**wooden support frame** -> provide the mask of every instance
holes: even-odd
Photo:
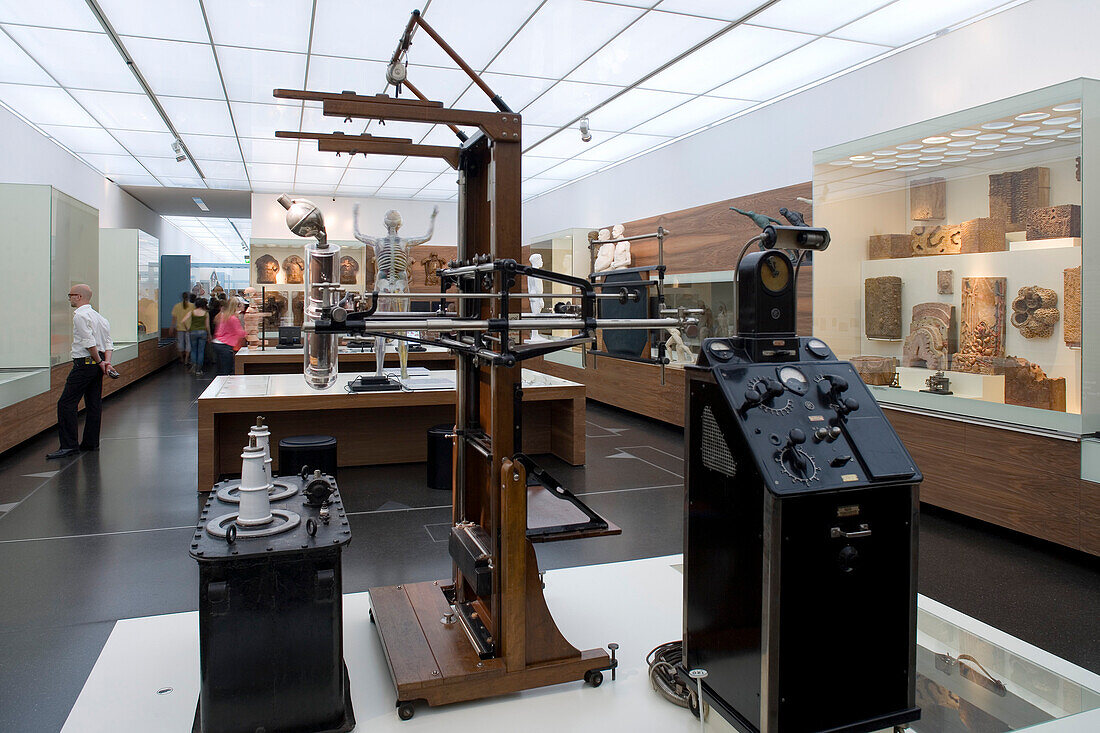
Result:
[[[453,523],[471,522],[480,526],[489,538],[492,567],[492,593],[480,597],[455,564],[451,580],[371,588],[372,614],[385,650],[401,716],[412,715],[411,703],[421,699],[433,705],[476,699],[552,684],[590,679],[592,673],[613,667],[605,649],[577,650],[560,634],[546,605],[533,545],[527,538],[527,476],[523,465],[513,461],[517,424],[515,406],[521,367],[485,364],[469,353],[456,354],[457,387]],[[325,115],[478,127],[479,131],[456,150],[459,175],[459,261],[477,258],[521,260],[521,119],[517,113],[445,109],[437,102],[275,89],[275,97],[322,102]],[[401,141],[358,141],[337,135],[278,134],[282,136],[315,139],[326,145],[355,146],[355,152],[442,157],[435,151]],[[499,298],[464,298],[460,305],[462,315],[485,319],[506,317]],[[507,291],[515,275],[499,269],[487,275],[492,282],[473,277],[463,281],[462,290],[467,293]],[[463,625],[467,616],[478,619],[487,635],[488,651],[476,648]],[[447,616],[459,618],[450,623],[440,623]]]
[[[407,138],[390,138],[373,136],[368,134],[358,135],[345,135],[341,133],[309,133],[282,131],[276,131],[276,138],[317,140],[319,152],[347,153],[353,156],[358,153],[437,158],[444,160],[454,169],[458,168],[460,148],[454,147],[414,144]]]

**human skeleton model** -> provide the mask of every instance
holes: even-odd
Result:
[[[542,279],[533,277],[527,277],[527,288],[529,293],[541,295],[544,291],[544,283]],[[529,300],[530,309],[532,314],[538,314],[543,312],[545,300],[541,297],[531,297]],[[531,266],[539,269],[543,268],[543,259],[541,255],[536,253],[532,255],[529,262]],[[537,331],[532,331],[528,341],[546,341]]]
[[[629,268],[631,261],[630,242],[620,242],[615,245],[612,260],[608,269],[612,270]],[[616,240],[622,238],[625,230],[623,224],[617,224],[612,228],[611,235],[611,239]]]
[[[409,308],[409,301],[404,298],[386,298],[387,293],[408,293],[411,247],[422,244],[430,240],[434,232],[434,225],[439,207],[433,207],[428,232],[423,237],[409,238],[398,237],[397,233],[402,224],[401,215],[395,210],[388,210],[383,218],[388,233],[382,237],[371,237],[360,232],[358,226],[359,204],[353,207],[353,228],[356,239],[371,247],[374,253],[376,273],[374,288],[379,294],[378,312],[406,312]],[[382,336],[375,339],[376,375],[383,376],[385,340]],[[398,351],[402,378],[408,378],[406,341],[398,340]]]
[[[614,257],[615,245],[607,241],[611,238],[611,232],[607,228],[599,230],[597,241],[605,243],[599,247],[593,268],[593,272],[601,272],[610,269]]]

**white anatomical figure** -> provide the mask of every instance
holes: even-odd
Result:
[[[528,292],[540,295],[544,292],[544,282],[541,278],[527,277],[527,284]],[[532,315],[542,313],[545,302],[542,297],[532,297],[528,299]],[[531,266],[539,269],[543,269],[543,259],[541,255],[536,253],[531,256],[530,261]],[[546,339],[539,335],[537,331],[532,330],[528,341],[545,341]]]
[[[666,350],[669,357],[673,362],[695,362],[695,356],[685,344],[678,329],[665,329],[669,332],[670,336],[666,343]]]
[[[406,312],[409,308],[409,301],[404,298],[386,298],[385,293],[408,293],[408,275],[411,247],[428,242],[434,233],[434,225],[439,207],[433,207],[428,232],[423,237],[409,238],[399,237],[397,233],[402,224],[401,214],[395,210],[388,210],[383,218],[388,234],[378,238],[360,233],[358,226],[359,204],[353,206],[353,228],[356,239],[373,248],[376,272],[375,277],[375,289],[379,294],[378,312]],[[385,338],[377,337],[375,341],[376,373],[379,377],[383,374],[385,349]],[[402,378],[407,378],[407,343],[398,339],[398,351]]]
[[[610,268],[614,255],[615,246],[608,241],[611,237],[611,232],[607,229],[600,229],[597,242],[606,242],[599,247],[595,261],[593,271],[596,272],[601,272]]]

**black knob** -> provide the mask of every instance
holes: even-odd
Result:
[[[847,412],[853,412],[859,410],[859,404],[857,400],[853,398],[846,398],[843,403],[845,408]]]
[[[768,379],[765,384],[764,400],[769,400],[783,395],[785,391],[785,387],[777,380],[772,379]]]
[[[805,443],[806,437],[805,432],[798,428],[792,428],[788,435],[789,445],[799,445]]]
[[[830,462],[830,466],[838,468],[847,464],[851,459],[851,455],[843,455],[834,457]]]
[[[848,388],[848,382],[843,377],[837,376],[830,376],[829,378],[834,390],[838,393],[845,392]]]
[[[828,440],[831,442],[839,438],[842,433],[841,427],[833,425],[835,426],[830,427],[828,431]]]

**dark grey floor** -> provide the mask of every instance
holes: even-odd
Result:
[[[172,367],[106,400],[101,451],[58,462],[47,462],[43,455],[57,446],[54,434],[43,435],[0,457],[0,731],[49,731],[60,729],[116,619],[196,609],[197,571],[186,550],[201,500],[194,492],[197,450],[195,401],[205,384]],[[920,592],[1092,670],[1100,671],[1100,568],[1094,559],[942,512],[926,511],[922,514]],[[587,432],[588,465],[577,469],[548,456],[540,459],[546,469],[600,513],[623,528],[622,536],[537,546],[543,569],[674,554],[682,550],[682,431],[589,402]],[[374,585],[443,578],[450,573],[444,530],[449,520],[449,493],[426,489],[423,464],[342,470],[339,482],[353,528],[353,542],[344,557],[344,592],[356,592]]]

